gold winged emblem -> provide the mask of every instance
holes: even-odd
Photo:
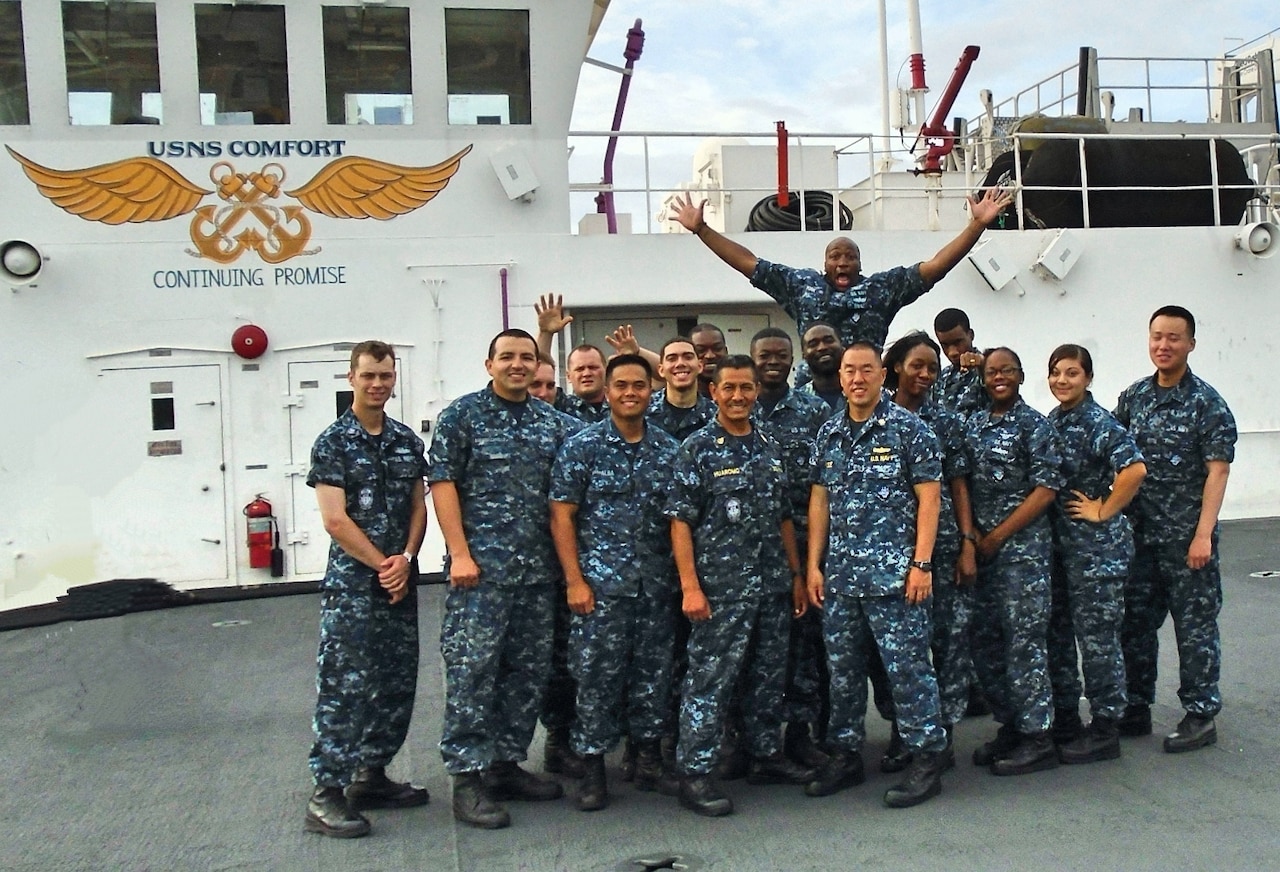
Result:
[[[304,209],[330,217],[387,220],[414,211],[433,199],[447,185],[472,147],[468,146],[444,161],[429,167],[407,167],[358,156],[341,157],[329,163],[302,187],[282,192],[285,170],[279,163],[266,164],[260,171],[238,172],[229,162],[220,161],[210,170],[211,191],[193,184],[167,163],[151,157],[136,157],[83,169],[59,170],[42,166],[5,146],[43,196],[67,212],[88,220],[114,225],[166,220],[194,212],[190,229],[195,254],[226,265],[252,249],[267,263],[279,263],[302,254],[315,254],[320,248],[306,249],[312,230]],[[224,203],[200,205],[202,198],[215,193]],[[282,193],[301,204],[274,205]]]

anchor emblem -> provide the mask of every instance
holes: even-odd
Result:
[[[319,248],[306,249],[313,229],[306,210],[337,219],[345,218],[387,220],[419,209],[446,187],[473,146],[468,146],[442,162],[428,167],[408,167],[359,156],[345,156],[330,162],[302,187],[282,192],[285,169],[274,162],[256,172],[240,173],[227,161],[217,162],[209,173],[215,188],[209,191],[192,183],[169,164],[151,157],[136,157],[83,169],[59,170],[42,166],[5,146],[43,196],[72,215],[109,225],[162,221],[192,213],[190,237],[195,248],[188,253],[226,265],[252,251],[266,263],[277,264],[295,257],[317,253]],[[216,194],[223,204],[199,205],[206,196]],[[297,200],[297,204],[274,205],[282,195]]]

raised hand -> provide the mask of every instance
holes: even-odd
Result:
[[[573,321],[573,316],[564,315],[563,297],[552,294],[545,294],[534,304],[534,309],[537,320],[538,328],[541,333],[557,334]]]

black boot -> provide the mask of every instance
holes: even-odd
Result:
[[[721,792],[709,775],[686,776],[681,782],[679,792],[679,804],[684,807],[704,816],[715,817],[733,814],[733,802]]]
[[[583,759],[571,749],[569,738],[569,730],[566,726],[547,730],[544,748],[544,757],[543,768],[545,772],[563,775],[572,778],[581,778],[584,772]]]
[[[914,753],[903,781],[886,791],[884,801],[887,806],[897,808],[905,808],[919,804],[939,794],[942,788],[941,775],[948,766],[948,756],[945,751]]]
[[[665,765],[662,754],[660,740],[656,739],[638,741],[638,752],[634,774],[634,786],[636,790],[647,792],[656,790],[666,796],[678,796],[679,780],[669,774],[670,770]]]
[[[351,784],[346,791],[346,798],[354,810],[371,809],[403,808],[423,805],[429,803],[429,794],[426,788],[393,781],[387,777],[383,767],[369,767],[358,769]]]
[[[905,744],[899,732],[896,721],[892,725],[891,741],[880,762],[880,769],[882,773],[894,773],[904,771],[912,760],[912,750]]]
[[[1175,731],[1164,739],[1163,746],[1165,753],[1179,753],[1199,749],[1216,743],[1217,739],[1215,722],[1213,716],[1187,713],[1181,721]]]
[[[830,757],[827,764],[817,773],[813,781],[807,784],[804,791],[806,795],[814,797],[827,796],[863,782],[865,778],[863,764],[860,754],[842,749],[835,751]]]
[[[620,764],[620,774],[621,778],[624,782],[628,782],[632,781],[635,775],[638,755],[638,746],[629,734],[625,739],[622,760]]]
[[[1055,744],[1060,746],[1068,744],[1079,738],[1084,731],[1084,726],[1077,708],[1055,708],[1052,730],[1052,736]]]
[[[984,744],[975,750],[973,754],[973,762],[975,766],[987,767],[997,760],[1013,751],[1019,743],[1019,735],[1015,727],[1010,724],[1001,724],[994,739]]]
[[[990,765],[992,773],[999,776],[1016,776],[1056,768],[1059,762],[1051,731],[1047,730],[1039,733],[1024,735],[1016,748],[1006,756],[998,758]]]
[[[351,809],[341,787],[317,787],[308,802],[304,825],[306,831],[339,838],[353,838],[363,836],[371,832],[368,820]]]
[[[480,773],[472,772],[453,776],[453,786],[452,809],[455,820],[480,828],[489,829],[506,828],[510,823],[509,814],[502,806],[494,801],[485,788]]]
[[[1121,751],[1117,722],[1110,718],[1095,716],[1088,728],[1075,740],[1059,747],[1059,758],[1063,764],[1084,764],[1119,758]]]
[[[790,759],[803,766],[813,769],[820,769],[827,761],[829,757],[812,738],[810,724],[801,722],[787,723],[784,735],[784,752]]]
[[[1151,735],[1153,731],[1150,707],[1144,704],[1130,704],[1117,724],[1118,732],[1121,737],[1138,737]]]
[[[563,787],[556,781],[539,777],[521,768],[513,761],[496,762],[485,772],[484,781],[486,791],[496,801],[540,801],[560,799],[563,795]]]
[[[751,757],[746,778],[748,783],[756,785],[775,784],[806,784],[816,777],[816,770],[796,763],[787,757],[783,752],[780,751],[765,757]]]
[[[577,805],[580,811],[597,811],[607,807],[609,803],[604,757],[600,754],[589,754],[582,757],[584,774],[578,790]]]

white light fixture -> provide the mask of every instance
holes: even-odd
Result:
[[[968,259],[974,266],[993,291],[1000,291],[1014,279],[1017,271],[1012,258],[995,239],[990,239],[980,244],[968,255]]]
[[[1061,281],[1065,279],[1081,256],[1082,250],[1081,237],[1067,229],[1060,229],[1036,259],[1033,268],[1042,278],[1051,278]]]
[[[11,240],[0,244],[0,277],[16,289],[20,287],[34,287],[43,269],[44,263],[48,260],[34,244],[21,240]]]

